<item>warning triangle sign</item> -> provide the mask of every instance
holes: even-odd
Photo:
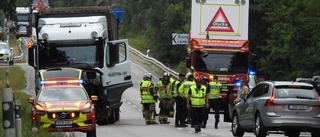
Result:
[[[206,31],[215,31],[230,32],[234,32],[234,31],[230,23],[221,7],[220,7],[210,22],[207,28],[206,27]]]
[[[40,0],[37,5],[36,8],[36,10],[38,10],[45,7],[42,1],[43,0]]]

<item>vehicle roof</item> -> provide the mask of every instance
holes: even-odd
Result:
[[[265,81],[261,83],[268,83],[276,85],[274,86],[289,85],[293,85],[308,86],[312,87],[314,86],[310,84],[305,82],[301,82],[289,81]]]
[[[43,81],[45,82],[49,82],[50,83],[45,83],[44,82],[43,87],[47,88],[48,87],[82,87],[81,83],[80,85],[80,80],[76,78],[64,77],[60,77],[56,78],[49,78]]]

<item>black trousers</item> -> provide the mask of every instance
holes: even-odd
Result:
[[[184,98],[180,97],[176,97],[175,100],[176,104],[176,108],[175,123],[177,125],[184,125],[186,124],[185,121],[187,117],[187,115],[186,100]]]
[[[207,114],[205,118],[204,123],[205,125],[207,122],[209,113],[212,108],[214,110],[215,118],[216,122],[219,122],[220,117],[219,112],[221,108],[222,103],[221,98],[217,99],[209,99],[209,107],[206,111],[206,115]]]
[[[200,126],[203,121],[205,120],[207,114],[206,113],[206,107],[191,107],[191,111],[192,125],[196,126]]]

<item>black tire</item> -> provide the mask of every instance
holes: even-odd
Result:
[[[320,137],[320,129],[313,129],[311,132],[311,137]]]
[[[231,131],[234,136],[241,137],[244,135],[244,130],[240,127],[239,122],[239,121],[238,117],[236,113],[234,113],[232,118]]]
[[[96,127],[93,127],[95,128],[91,131],[87,131],[86,136],[87,137],[96,137]]]
[[[260,117],[260,116],[259,112],[256,116],[255,121],[254,129],[254,133],[256,136],[257,137],[266,137],[268,131],[266,127],[264,125]]]

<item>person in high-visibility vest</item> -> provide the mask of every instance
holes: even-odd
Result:
[[[163,76],[157,83],[155,87],[155,90],[158,92],[160,101],[159,105],[160,111],[159,116],[159,120],[160,124],[169,124],[168,117],[170,114],[170,108],[172,108],[173,102],[175,100],[172,100],[172,83],[170,83],[170,76],[168,72],[165,72]]]
[[[186,117],[187,113],[186,113],[187,111],[185,103],[186,100],[182,97],[180,95],[178,90],[180,86],[181,86],[185,79],[185,75],[181,73],[179,73],[179,80],[173,82],[173,96],[175,100],[176,107],[175,122],[175,127],[187,127],[186,123],[185,122]]]
[[[218,129],[218,124],[220,121],[220,117],[219,112],[221,108],[222,103],[221,98],[222,98],[220,94],[222,88],[222,84],[218,81],[218,77],[216,76],[214,76],[213,81],[209,82],[207,90],[207,98],[209,103],[209,107],[207,111],[206,119],[203,124],[202,127],[202,128],[206,128],[207,121],[208,119],[208,115],[210,111],[211,108],[214,109],[215,117],[215,129]]]
[[[194,77],[191,72],[187,73],[185,77],[186,81],[181,84],[178,90],[179,92],[179,96],[184,100],[183,102],[184,104],[182,105],[186,106],[186,99],[188,95],[188,93],[190,89],[190,87],[196,84],[194,81]],[[192,120],[191,118],[191,114],[190,110],[189,110],[186,108],[184,109],[185,111],[183,115],[183,119],[182,117],[183,120],[187,120],[188,124],[190,121],[190,124]]]
[[[140,84],[140,91],[141,103],[143,106],[143,113],[145,120],[146,124],[148,125],[153,124],[157,124],[157,122],[155,120],[154,110],[155,108],[155,100],[157,96],[155,92],[154,94],[154,86],[151,80],[152,78],[152,74],[148,72],[146,72],[144,78]]]
[[[195,79],[196,85],[191,86],[187,97],[187,102],[186,104],[188,109],[191,110],[192,125],[194,126],[195,132],[196,133],[201,132],[201,125],[203,122],[206,116],[206,110],[209,105],[207,101],[206,88],[206,86],[202,85],[202,78],[199,76],[198,75]]]

